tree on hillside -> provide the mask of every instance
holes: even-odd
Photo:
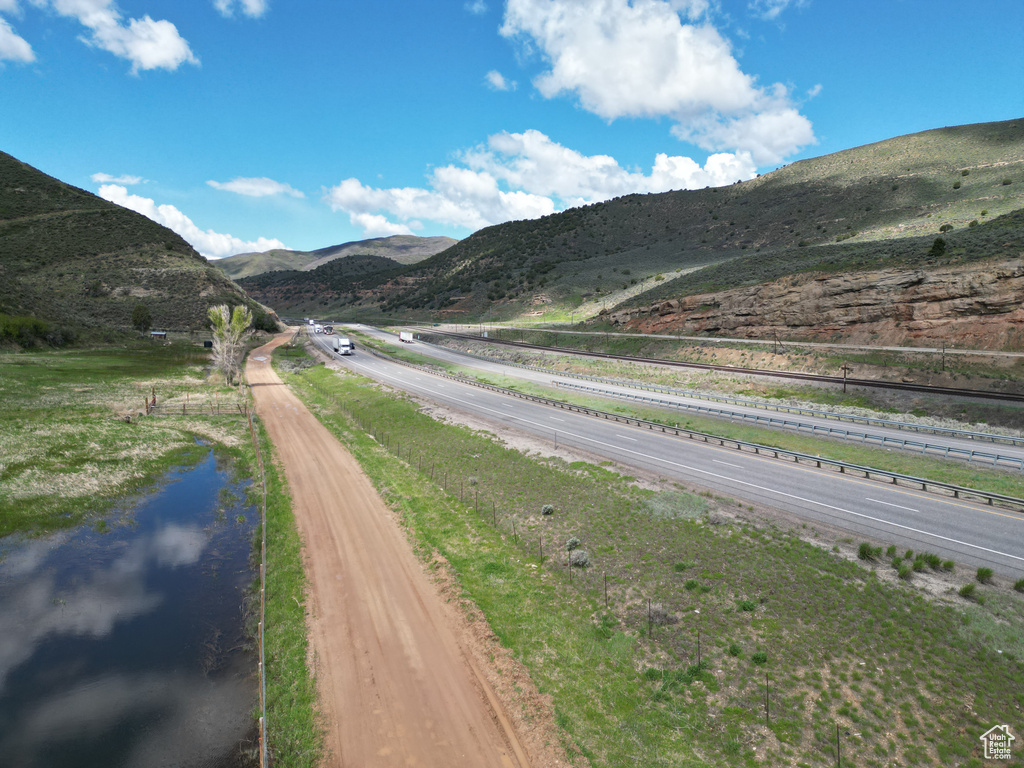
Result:
[[[152,326],[152,317],[149,308],[145,305],[140,303],[135,305],[132,312],[131,319],[132,326],[138,330],[142,334],[148,333]]]
[[[232,311],[227,305],[220,305],[209,308],[208,314],[213,331],[213,351],[212,360],[216,369],[222,371],[228,384],[233,384],[235,375],[239,372],[244,348],[244,341],[251,334],[252,314],[249,308],[243,305],[236,305]]]

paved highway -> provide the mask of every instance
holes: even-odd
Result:
[[[905,448],[916,453],[922,453],[924,443],[929,446],[927,453],[935,455],[948,448],[951,457],[964,460],[974,452],[976,462],[1024,472],[1024,444],[1017,445],[976,440],[961,436],[912,432],[876,424],[842,424],[834,419],[804,414],[792,415],[777,413],[776,418],[802,424],[801,431],[808,432],[813,430],[820,435],[829,431],[845,429],[868,436],[863,440],[858,436],[848,438],[855,441],[878,445],[884,441],[887,447],[898,448],[901,441],[912,443]],[[568,391],[581,386],[601,390],[614,396],[635,398],[642,393],[632,387],[585,381],[551,372],[543,373],[483,360],[435,345],[418,344],[417,352],[450,363],[470,367],[493,374],[519,378],[548,386],[556,383],[566,387]],[[661,392],[644,394],[684,406],[707,408],[711,406],[737,414],[736,419],[759,417],[763,420],[773,414],[763,409],[738,403],[713,403],[693,397]],[[361,327],[363,332],[385,341],[395,342],[395,335],[376,329]],[[673,421],[678,420],[687,410],[665,409],[674,413]]]
[[[989,566],[999,575],[1016,579],[1024,576],[1024,515],[1017,513],[803,465],[709,445],[562,410],[420,372],[357,350],[354,356],[337,358],[356,372],[421,397],[563,446],[580,449],[628,467],[633,467],[747,503],[755,503],[786,511],[810,522],[820,521],[849,531],[854,535],[897,545],[900,550],[928,551],[970,567]],[[331,338],[313,337],[327,351]],[[414,349],[425,352],[425,345],[415,344]]]

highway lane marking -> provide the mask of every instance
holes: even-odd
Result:
[[[1023,562],[1022,557],[897,523],[785,492],[723,475],[622,447],[610,444],[603,441],[572,433],[562,433],[581,440],[621,452],[634,455],[648,461],[658,462],[684,470],[714,478],[724,482],[736,484],[791,499],[896,528],[927,536],[954,544]],[[519,421],[543,428],[542,424],[519,416],[515,416]],[[477,406],[481,409],[502,416],[500,411],[484,406]],[[381,374],[401,383],[402,379],[386,374]]]
[[[920,510],[907,507],[867,497],[864,497],[866,501],[877,503],[896,508],[917,513],[920,513]]]
[[[743,469],[743,467],[729,462],[722,461],[717,459],[713,459],[712,462],[722,464],[739,469]]]
[[[565,423],[563,422],[566,420],[558,418],[556,418],[558,417],[549,416],[549,420],[553,420]]]
[[[635,438],[630,437],[617,434],[618,433],[613,433],[616,438],[628,440],[635,442],[639,441]]]

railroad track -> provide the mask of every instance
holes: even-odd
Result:
[[[637,363],[655,364],[675,367],[789,379],[818,383],[908,391],[936,395],[1024,403],[1024,394],[1020,394],[948,387],[940,387],[904,382],[891,382],[792,372],[676,361],[652,358],[634,357],[550,346],[546,346],[493,338],[484,338],[479,335],[442,331],[432,328],[416,328],[417,332],[424,335],[432,335],[498,344],[526,349],[584,356]]]

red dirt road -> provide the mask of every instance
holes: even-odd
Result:
[[[426,766],[441,768],[529,768],[529,759],[492,689],[453,631],[450,616],[389,511],[352,456],[305,407],[270,367],[270,350],[289,339],[284,335],[252,353],[246,368],[256,405],[283,465],[292,496],[294,513],[305,547],[305,565],[310,587],[310,638],[329,753],[326,765],[356,768]]]

